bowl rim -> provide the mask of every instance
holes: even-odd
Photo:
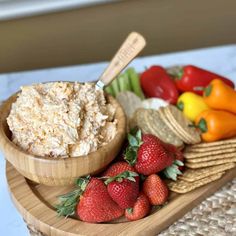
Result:
[[[86,155],[72,157],[68,156],[60,156],[56,157],[44,156],[38,156],[34,154],[32,154],[22,149],[18,146],[9,138],[4,130],[3,125],[4,122],[6,122],[6,118],[9,114],[12,104],[17,98],[17,95],[21,92],[19,91],[12,95],[0,105],[0,114],[3,112],[4,108],[8,107],[7,115],[4,120],[3,117],[0,117],[0,148],[1,146],[1,137],[3,138],[5,142],[9,145],[15,150],[23,154],[28,158],[34,160],[34,161],[45,162],[50,162],[54,163],[63,162],[71,162],[76,161],[80,159],[88,159],[90,158],[96,153],[104,151],[106,152],[106,150],[114,146],[117,142],[126,132],[126,117],[122,107],[116,99],[110,95],[106,93],[105,94],[106,99],[110,103],[115,105],[116,106],[116,110],[114,119],[116,119],[117,119],[117,126],[117,131],[114,137],[114,138],[104,145],[100,147],[95,151],[91,152]],[[116,118],[119,118],[116,116],[122,117],[122,119],[118,119]],[[9,130],[9,126],[8,129],[10,133],[11,131]]]

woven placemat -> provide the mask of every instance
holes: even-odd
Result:
[[[158,235],[161,236],[223,236],[236,236],[236,179],[226,185],[213,195],[205,200],[182,218],[176,222],[163,232]],[[35,227],[28,225],[28,228],[31,236],[46,236],[39,232]]]

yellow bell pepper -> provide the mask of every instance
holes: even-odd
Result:
[[[208,105],[207,105],[202,97],[194,93],[190,92],[185,92],[179,97],[177,103],[177,107],[183,112],[186,117],[192,121],[194,121],[198,115],[204,111],[205,110],[209,109]]]

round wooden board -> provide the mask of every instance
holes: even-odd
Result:
[[[172,194],[167,205],[158,211],[155,211],[147,217],[138,221],[118,223],[96,224],[87,223],[71,218],[58,217],[56,212],[53,206],[56,204],[57,200],[56,196],[63,194],[71,190],[73,187],[52,187],[34,183],[26,179],[18,172],[13,168],[11,164],[7,162],[6,169],[6,174],[10,193],[13,201],[19,211],[27,224],[32,225],[38,230],[44,234],[50,236],[64,236],[87,235],[101,235],[105,236],[116,235],[155,235],[176,221],[207,197],[213,193],[227,182],[235,177],[236,177],[236,168],[229,171],[219,180],[188,193],[180,195]]]

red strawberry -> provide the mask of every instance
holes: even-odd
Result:
[[[109,166],[107,170],[103,173],[103,176],[113,177],[125,171],[133,171],[134,173],[135,169],[126,162],[124,161],[120,161],[118,162],[117,162]]]
[[[148,197],[149,201],[152,205],[160,205],[164,204],[167,200],[168,199],[169,191],[167,186],[163,180],[157,175],[156,174],[152,174],[147,177],[143,184],[143,190],[144,194]]]
[[[128,171],[126,171],[114,177],[108,178],[105,182],[106,185],[107,183],[107,188],[108,192],[111,197],[120,207],[124,209],[128,208],[133,207],[134,204],[138,196],[139,192],[139,181],[138,174],[134,172]]]
[[[152,138],[153,139],[148,142],[142,144],[139,148],[137,154],[137,160],[135,165],[135,169],[136,169],[138,173],[146,175],[148,175],[159,172],[169,166],[173,164],[173,158],[160,143],[157,137],[153,136]]]
[[[127,219],[131,221],[140,219],[144,217],[149,213],[150,209],[150,204],[148,199],[146,195],[142,193],[140,193],[133,207],[134,208],[129,208],[125,210],[125,215]]]
[[[144,175],[148,175],[156,173],[161,171],[174,164],[174,168],[167,171],[171,174],[167,176],[175,180],[177,175],[182,173],[178,169],[178,165],[183,164],[174,160],[174,155],[169,152],[162,141],[155,136],[150,134],[141,135],[141,131],[139,129],[135,135],[128,134],[128,138],[130,146],[126,150],[125,159],[129,164],[134,166],[137,172]]]
[[[80,198],[80,200],[77,206],[77,214],[79,215],[80,219],[84,221],[93,223],[98,222],[107,222],[118,218],[123,215],[124,211],[114,202],[108,193],[107,189],[103,181],[96,178],[92,178],[88,184],[83,194]]]
[[[142,137],[143,144],[144,143],[152,142],[153,140],[153,136],[156,138],[156,142],[158,142],[161,146],[163,143],[163,142],[155,136],[154,135],[150,134],[143,134]]]
[[[173,155],[174,159],[177,160],[182,161],[180,162],[184,163],[184,157],[182,152],[177,148],[173,145],[172,144],[164,143],[163,143],[165,147],[169,152],[169,153]],[[184,166],[178,166],[179,170],[182,171],[184,170]]]

